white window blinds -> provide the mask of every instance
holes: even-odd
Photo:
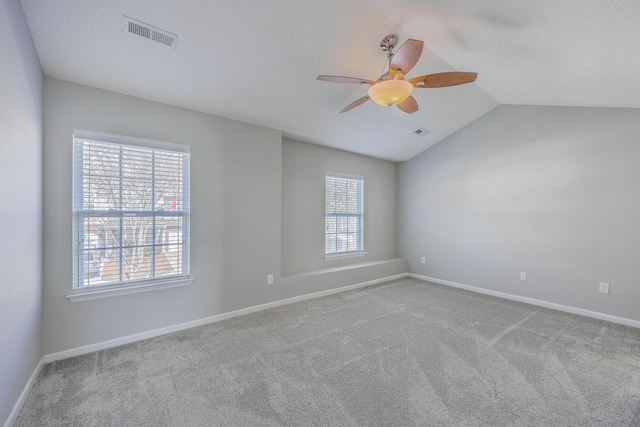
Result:
[[[82,289],[98,286],[132,284],[176,277],[189,277],[189,177],[190,157],[186,146],[101,134],[90,134],[91,138],[83,137],[83,133],[76,133],[74,137],[73,224],[74,289]]]
[[[326,194],[325,202],[326,206],[325,225],[325,255],[363,251],[364,219],[364,206],[363,202],[364,184],[362,177],[349,177],[328,173],[326,177]]]

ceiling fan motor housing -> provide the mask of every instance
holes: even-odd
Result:
[[[391,50],[397,45],[398,41],[398,36],[395,34],[390,34],[383,38],[380,44],[380,48],[381,50],[386,52]]]

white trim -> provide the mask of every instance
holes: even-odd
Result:
[[[44,356],[39,361],[31,375],[18,399],[14,405],[8,417],[3,426],[8,427],[12,426],[19,414],[44,364]]]
[[[73,137],[74,139],[95,141],[107,143],[114,143],[124,145],[143,147],[148,148],[173,151],[185,153],[190,153],[190,146],[182,144],[140,138],[94,131],[78,129],[73,130]]]
[[[561,311],[624,325],[633,327],[640,328],[640,321],[607,314],[546,301],[482,288],[477,287],[441,279],[420,275],[408,272],[408,276],[414,278],[430,282],[453,287],[506,299]]]
[[[329,254],[325,254],[324,258],[326,261],[338,259],[352,258],[365,256],[368,253],[364,251],[351,251],[349,252],[342,252]]]
[[[126,336],[94,344],[83,346],[43,356],[44,363],[49,363],[53,361],[64,359],[105,349],[146,339],[191,328],[205,325],[240,316],[257,312],[272,308],[347,291],[401,278],[406,277],[407,273],[399,274],[356,284],[298,296],[263,304],[183,323]]]
[[[327,171],[325,175],[325,177],[327,176],[341,178],[360,180],[364,181],[364,176],[351,174],[336,172]]]
[[[187,278],[178,278],[171,280],[157,281],[147,282],[135,285],[119,286],[107,286],[96,289],[86,289],[80,290],[66,296],[72,303],[97,299],[138,293],[191,285],[193,278],[185,277]]]
[[[340,266],[330,267],[293,273],[286,273],[281,275],[281,280],[285,281],[294,278],[314,276],[333,273],[343,271],[365,268],[395,263],[399,261],[406,261],[403,259],[396,258],[392,259],[388,259],[376,261],[361,262],[357,263],[352,263]],[[407,272],[402,274],[408,274]]]

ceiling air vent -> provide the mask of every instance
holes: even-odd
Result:
[[[430,131],[423,128],[418,128],[418,129],[414,131],[414,135],[415,134],[419,136],[425,136],[430,133]]]
[[[129,35],[138,38],[140,38],[160,44],[168,48],[175,50],[178,36],[176,35],[130,18],[124,15],[124,32]]]

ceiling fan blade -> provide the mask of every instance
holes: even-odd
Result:
[[[342,110],[339,112],[342,113],[346,112],[368,101],[371,98],[367,95],[361,98],[360,98],[347,106]]]
[[[370,80],[351,77],[335,76],[323,75],[318,75],[317,80],[337,83],[341,83],[364,84],[370,84],[372,85],[376,82]]]
[[[444,73],[439,73],[422,76],[410,79],[409,82],[414,83],[415,88],[434,88],[454,86],[476,81],[477,73],[463,72],[442,72]]]
[[[418,104],[414,97],[410,96],[407,99],[397,105],[398,108],[405,112],[409,114],[411,114],[419,110],[418,105]]]
[[[406,75],[417,63],[421,55],[423,47],[423,41],[409,39],[403,44],[393,56],[390,66],[390,76],[392,77],[396,74],[397,70],[400,70],[402,74]]]

